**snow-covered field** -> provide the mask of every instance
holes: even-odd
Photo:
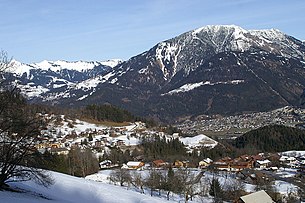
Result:
[[[208,186],[213,178],[214,177],[216,177],[224,188],[231,185],[236,185],[238,181],[236,178],[235,173],[231,173],[221,172],[214,174],[209,172],[205,172],[204,175],[201,180],[201,185],[205,185],[208,190]],[[296,192],[298,189],[298,187],[290,183],[284,181],[280,181],[278,180],[273,182],[274,187],[275,190],[283,195],[286,195],[291,192]],[[111,170],[103,170],[99,172],[99,173],[87,176],[86,179],[104,183],[106,183],[110,184],[109,178],[108,178],[111,172]],[[193,202],[203,202],[201,203],[213,202],[212,198],[208,196],[202,197],[197,196],[193,200]],[[244,183],[243,186],[245,191],[251,193],[251,192],[255,192],[255,188],[256,186],[252,184]],[[145,178],[148,177],[149,170],[141,170],[139,171],[132,171],[132,173],[140,173],[141,177]],[[178,195],[172,195],[170,199],[176,201],[176,202],[183,201],[183,197],[182,197]],[[192,174],[193,172],[196,176],[201,170],[199,169],[192,169]],[[288,170],[284,173],[287,175],[289,174],[291,175],[295,172],[292,170]],[[167,197],[163,196],[164,200]],[[149,191],[146,193],[149,194]],[[132,187],[131,190],[133,190]]]
[[[157,197],[152,197],[130,190],[121,187],[108,184],[71,176],[55,172],[51,172],[51,174],[55,180],[55,184],[48,188],[45,188],[36,184],[36,183],[30,181],[11,184],[14,187],[18,189],[24,191],[19,193],[13,192],[4,191],[0,191],[0,202],[7,203],[77,203],[117,203],[121,202],[128,203],[148,203],[171,202],[161,198]]]

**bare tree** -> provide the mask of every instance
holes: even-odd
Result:
[[[32,109],[27,105],[25,100],[20,93],[17,88],[5,87],[4,84],[4,72],[12,65],[6,54],[3,50],[0,54],[0,73],[1,77],[0,88],[0,189],[8,188],[7,183],[19,181],[34,180],[38,183],[47,186],[51,184],[52,180],[48,174],[44,171],[35,167],[35,150],[34,146],[37,142],[44,124],[44,120]]]
[[[111,182],[116,183],[118,182],[120,185],[120,186],[124,186],[124,183],[129,183],[131,180],[131,176],[129,172],[129,170],[125,169],[116,169],[111,172],[110,177],[109,177]]]
[[[224,185],[223,185],[225,196],[224,194],[224,199],[230,200],[233,201],[237,201],[241,196],[246,195],[245,188],[245,184],[240,180],[236,179],[233,179],[226,181]]]
[[[86,175],[96,173],[99,169],[98,160],[94,155],[90,148],[82,149],[78,147],[77,147],[72,149],[71,149],[68,155],[68,158],[69,172],[71,175],[76,176],[85,177]]]
[[[141,174],[141,173],[136,172],[138,171],[133,171],[132,175],[131,176],[131,184],[136,187],[140,189],[142,191],[140,192],[144,194],[144,187],[145,183],[144,179]]]
[[[160,195],[160,190],[162,187],[161,183],[162,177],[162,176],[161,172],[154,169],[151,169],[149,172],[149,174],[146,180],[145,185],[150,188],[151,192],[151,196],[153,196],[153,192],[157,190],[158,189],[159,189],[159,193]]]
[[[8,71],[13,69],[14,68],[14,64],[11,58],[8,57],[7,52],[6,52],[2,50],[0,52],[0,84],[1,88],[0,88],[3,92],[4,88],[4,85],[8,85],[6,84],[5,83],[6,79],[5,78],[5,73]]]

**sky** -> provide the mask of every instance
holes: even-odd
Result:
[[[169,39],[191,30],[208,25],[236,25],[246,29],[278,29],[289,35],[301,40],[305,40],[305,0],[299,0],[0,0],[0,49],[6,51],[8,56],[25,63],[39,62],[44,60],[91,61],[101,61],[109,59],[120,59],[127,60],[132,57],[150,49],[159,42]]]

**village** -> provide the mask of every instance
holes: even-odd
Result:
[[[248,131],[259,128],[263,126],[275,124],[303,128],[304,130],[305,116],[305,110],[293,107],[287,106],[279,109],[267,112],[248,113],[232,116],[225,117],[219,116],[211,116],[205,115],[199,116],[194,120],[187,120],[180,124],[175,125],[184,132],[187,132],[195,134],[200,133],[211,132],[222,135],[224,134],[228,135],[237,136]]]
[[[237,157],[223,157],[217,160],[213,160],[208,157],[196,163],[191,162],[188,160],[175,160],[173,163],[166,160],[157,159],[146,163],[142,156],[135,157],[122,165],[114,163],[110,160],[101,160],[102,155],[107,149],[116,147],[124,151],[128,149],[131,151],[139,144],[141,136],[154,136],[152,135],[164,136],[168,139],[177,138],[184,144],[190,153],[203,147],[212,148],[218,145],[216,141],[204,135],[199,135],[192,137],[180,137],[178,132],[168,136],[163,132],[154,131],[146,128],[145,123],[139,122],[132,123],[128,126],[116,127],[112,127],[100,126],[83,121],[67,119],[63,116],[48,115],[50,122],[48,128],[43,131],[39,141],[35,146],[41,153],[48,151],[53,154],[62,155],[67,155],[72,148],[76,147],[92,149],[97,158],[100,158],[100,170],[118,168],[133,170],[149,170],[153,168],[159,169],[178,168],[189,168],[198,169],[204,171],[216,171],[230,173],[249,183],[254,183],[262,178],[271,180],[276,178],[276,174],[286,171],[290,171],[292,175],[289,176],[289,181],[295,183],[299,180],[303,180],[305,175],[305,153],[301,152],[273,153],[261,153],[254,155],[244,155]],[[296,183],[301,187],[305,188],[303,184]]]

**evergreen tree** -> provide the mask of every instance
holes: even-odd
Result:
[[[215,198],[215,200],[219,200],[222,196],[223,191],[219,181],[218,179],[214,177],[211,182],[210,187],[209,194]]]

